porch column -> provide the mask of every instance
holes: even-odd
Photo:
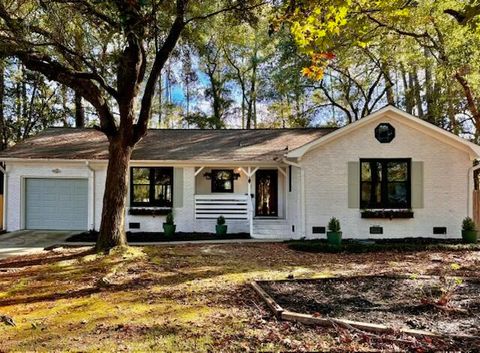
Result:
[[[252,174],[251,171],[251,167],[248,167],[248,173],[247,178],[248,176],[247,185],[248,186],[247,188],[248,194],[247,199],[248,197],[249,213],[249,224],[250,236],[254,237],[253,236],[253,209],[251,193],[251,178]]]

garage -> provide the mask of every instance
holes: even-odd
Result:
[[[25,229],[73,230],[86,230],[88,223],[88,179],[31,178],[25,179]]]

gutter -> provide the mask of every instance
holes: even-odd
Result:
[[[305,171],[303,167],[299,164],[294,162],[289,161],[285,158],[283,158],[282,161],[283,163],[296,167],[300,169],[301,188],[300,192],[301,196],[301,214],[302,236],[306,237],[306,200],[305,195],[306,197],[305,186]]]
[[[260,161],[242,160],[231,160],[227,161],[215,160],[170,160],[164,159],[166,160],[130,160],[130,166],[176,166],[197,167],[201,166],[228,167],[238,167],[239,165],[257,167],[277,167],[279,164],[269,160]],[[0,161],[9,162],[32,163],[44,163],[49,162],[54,163],[77,164],[83,164],[88,163],[92,165],[99,165],[103,166],[108,164],[108,160],[104,159],[63,159],[47,158],[43,159],[39,158],[34,159],[22,158],[0,158]]]
[[[474,185],[473,181],[474,171],[479,170],[480,168],[480,164],[478,164],[478,165],[470,167],[468,171],[467,178],[467,187],[468,191],[467,198],[467,216],[474,218],[473,217],[473,199]]]
[[[92,174],[92,206],[91,204],[92,210],[92,229],[95,230],[95,221],[96,217],[95,208],[95,193],[96,195],[95,184],[96,183],[95,176],[96,176],[95,171],[91,166],[89,161],[86,161],[85,163],[87,168]]]

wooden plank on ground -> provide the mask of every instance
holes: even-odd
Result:
[[[265,302],[275,315],[277,317],[284,320],[298,322],[311,325],[332,326],[339,326],[377,333],[390,333],[395,331],[418,337],[422,337],[426,336],[433,337],[451,337],[469,339],[480,339],[476,336],[464,335],[442,335],[438,333],[428,331],[404,328],[396,330],[383,324],[378,324],[341,319],[329,318],[294,312],[283,309],[259,284],[263,281],[254,281],[250,284],[257,293]],[[392,276],[399,278],[406,278],[409,276],[403,276]],[[430,276],[420,276],[424,278],[433,278]],[[290,280],[280,280],[277,282],[289,281],[293,281],[289,279]],[[356,276],[359,277],[371,277],[369,276]]]
[[[261,288],[259,284],[254,281],[255,282],[251,282],[251,285],[253,288],[257,293],[265,302],[273,312],[274,313],[276,317],[280,318],[284,309],[279,305]]]

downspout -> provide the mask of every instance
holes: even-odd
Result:
[[[468,171],[467,182],[468,189],[467,202],[467,216],[473,218],[473,197],[474,185],[473,181],[474,171],[480,169],[480,164],[478,164],[478,165],[470,167]]]
[[[3,230],[7,230],[7,199],[8,181],[7,168],[0,165],[0,170],[3,174],[4,180],[4,184],[3,203],[3,220],[2,218],[3,226]]]
[[[301,220],[302,230],[301,235],[305,237],[306,237],[306,216],[305,209],[306,211],[305,184],[305,171],[303,167],[299,164],[294,162],[289,161],[283,157],[282,161],[283,163],[296,167],[300,169],[301,188],[300,192],[301,196]]]
[[[95,206],[95,193],[96,195],[95,185],[96,181],[95,180],[95,171],[91,166],[89,161],[86,161],[86,166],[92,174],[92,206],[91,204],[92,210],[92,229],[95,230],[95,221],[96,217]]]

